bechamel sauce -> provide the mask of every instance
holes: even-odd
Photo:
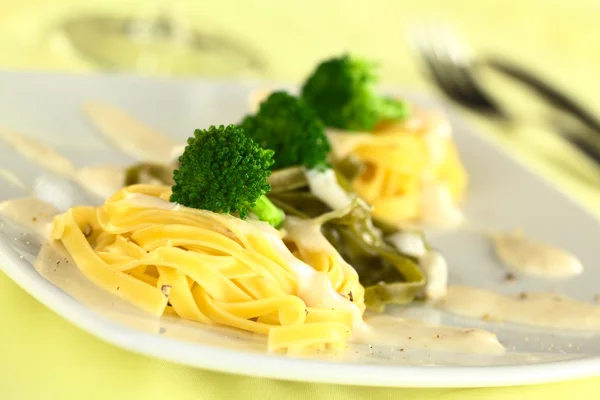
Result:
[[[498,355],[504,354],[504,349],[494,334],[478,329],[467,329],[443,326],[429,325],[419,321],[381,316],[368,317],[364,323],[357,307],[334,290],[325,273],[319,273],[293,256],[281,240],[277,231],[266,224],[258,222],[251,225],[258,227],[297,273],[299,281],[298,294],[308,305],[351,309],[356,315],[352,341],[360,343],[376,344],[409,349],[424,349],[432,351],[475,353]],[[34,229],[47,238],[53,217],[59,212],[48,204],[36,199],[24,198],[11,200],[0,203],[0,213],[27,227]],[[153,197],[138,194],[131,196],[130,200],[137,204],[166,209],[175,209],[180,206]],[[314,245],[319,244],[315,240]]]
[[[426,297],[433,300],[442,298],[446,294],[448,277],[448,266],[442,254],[435,250],[428,251],[422,238],[417,233],[405,231],[407,232],[399,232],[385,238],[396,247],[400,252],[417,258],[426,275],[427,279],[424,291]]]
[[[549,293],[528,294],[517,296],[509,296],[474,288],[451,286],[445,298],[440,304],[443,309],[465,316],[571,330],[600,330],[600,307],[592,304]],[[393,321],[370,319],[370,327],[360,323],[360,329],[363,333],[358,340],[376,342],[381,341],[414,347],[453,351],[496,352],[501,352],[502,347],[493,334],[483,331],[437,326],[426,326],[418,321],[400,320]],[[151,140],[151,133],[156,133],[125,114],[108,106],[93,104],[91,108],[92,117],[105,133],[121,148],[131,154],[141,150],[143,159],[153,153],[151,161],[171,161],[177,148],[171,141]],[[99,181],[107,181],[106,188],[113,183],[105,177],[116,172],[108,167],[103,171],[98,167],[80,172],[76,171],[71,162],[58,154],[51,148],[32,139],[0,129],[0,137],[21,154],[51,171],[64,176],[75,177],[78,182],[90,189],[89,185],[97,185],[92,192],[97,193]],[[52,206],[35,199],[26,198],[10,200],[0,203],[0,213],[46,236],[52,217],[57,211]],[[298,272],[301,284],[299,289],[308,300],[335,307],[356,307],[337,292],[311,268],[293,257],[286,248],[285,253],[292,257]],[[148,143],[153,142],[153,149],[136,150],[135,143]],[[414,333],[410,339],[400,337],[400,333],[410,332]],[[133,128],[133,134],[128,138],[123,135],[128,133],[126,128]],[[434,202],[443,203],[443,192]],[[274,242],[281,243],[279,236],[274,234]],[[178,206],[165,202],[171,210]],[[421,335],[421,341],[408,343]],[[424,337],[431,333],[431,340]],[[447,338],[446,342],[441,341],[442,336]],[[143,198],[134,200],[144,203]],[[477,350],[480,343],[483,350]]]
[[[507,295],[473,287],[463,286],[449,286],[447,294],[439,304],[441,308],[449,312],[466,317],[479,318],[483,320],[511,322],[526,325],[557,329],[577,331],[600,331],[600,306],[590,303],[573,299],[559,294],[545,292],[531,293],[526,292],[515,295]]]
[[[461,328],[427,324],[416,320],[406,319],[384,315],[366,316],[365,321],[369,327],[367,336],[368,342],[402,348],[419,349],[434,351],[465,353],[496,354],[503,354],[505,350],[498,340],[495,334],[479,329]]]
[[[298,281],[297,294],[308,306],[316,306],[346,309],[353,313],[353,337],[364,337],[366,330],[359,308],[334,289],[326,273],[319,272],[295,257],[284,244],[277,230],[266,223],[256,222],[251,225],[259,228],[272,245],[297,274]],[[320,227],[312,222],[288,217],[285,224],[286,233],[293,241],[302,238],[311,237],[312,241],[308,247],[320,245],[319,239],[313,236],[321,236]],[[347,273],[355,270],[341,259],[342,266]],[[315,235],[315,229],[318,229],[318,235]],[[310,227],[305,223],[310,222]]]
[[[30,197],[12,199],[0,202],[0,214],[7,217],[18,224],[37,233],[44,238],[49,238],[53,217],[59,214],[59,210],[50,204],[36,198]]]
[[[83,110],[98,128],[100,132],[106,136],[114,146],[132,157],[145,161],[167,164],[172,161],[174,152],[177,145],[175,141],[141,122],[125,112],[113,106],[99,102],[88,102],[83,105]]]
[[[0,128],[0,138],[10,145],[16,152],[42,167],[63,177],[72,179],[88,191],[103,198],[109,197],[122,187],[125,179],[125,168],[112,165],[101,165],[76,169],[70,160],[61,155],[49,146],[41,143],[38,139],[33,138],[13,132],[9,132]],[[9,181],[16,184],[21,187],[25,186],[10,171],[0,170],[0,175]]]
[[[0,178],[4,179],[7,182],[24,190],[28,190],[27,187],[15,174],[8,170],[4,169],[0,169]]]
[[[340,186],[333,169],[328,169],[324,171],[314,170],[307,170],[305,173],[310,190],[314,195],[334,210],[340,209],[350,205],[351,203],[351,199],[347,192]]]
[[[352,339],[353,342],[439,351],[496,354],[504,354],[504,349],[494,334],[478,329],[467,329],[435,325],[429,325],[419,321],[385,316],[375,316],[368,318],[363,322],[357,307],[334,290],[325,273],[319,273],[293,256],[283,244],[273,228],[266,224],[260,224],[265,227],[267,236],[272,236],[271,242],[275,246],[298,273],[299,283],[298,296],[308,303],[327,307],[348,308],[353,310],[356,316]],[[331,245],[323,236],[320,231],[314,231],[320,226],[314,222],[292,218],[287,218],[285,228],[290,238],[300,240],[304,244],[308,243],[308,247],[317,250],[329,249]]]
[[[436,250],[430,250],[419,259],[419,263],[426,275],[427,279],[426,285],[424,290],[426,298],[433,300],[442,298],[447,294],[448,278],[448,266],[446,260],[440,252]]]
[[[0,138],[16,151],[24,157],[50,171],[62,176],[69,177],[73,175],[75,168],[71,161],[60,155],[51,147],[36,139],[30,138],[19,133],[2,128],[0,128]]]
[[[518,272],[528,275],[544,278],[564,278],[579,275],[583,272],[583,265],[577,257],[565,250],[527,237],[519,232],[511,232],[491,235],[491,239],[494,244],[497,256],[503,263]]]
[[[125,180],[125,168],[120,166],[106,165],[102,165],[78,169],[75,173],[75,179],[79,184],[92,193],[104,199],[111,196],[123,187]]]
[[[458,226],[463,220],[463,215],[459,208],[454,203],[449,188],[442,184],[432,182],[428,182],[423,184],[421,196],[421,222],[426,225],[448,228],[452,228]]]
[[[386,240],[393,244],[400,252],[414,257],[419,258],[425,255],[427,251],[424,240],[416,233],[407,231],[402,232],[398,232],[386,237]]]

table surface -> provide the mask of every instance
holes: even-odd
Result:
[[[60,33],[60,21],[83,15],[101,14],[146,16],[167,5],[175,13],[188,19],[190,25],[210,34],[241,40],[266,62],[260,77],[293,82],[299,82],[318,60],[348,50],[381,61],[381,83],[402,86],[414,90],[434,92],[416,61],[407,37],[408,29],[415,24],[440,21],[459,27],[476,52],[503,56],[520,64],[557,84],[599,113],[597,95],[600,91],[600,80],[594,79],[600,64],[600,36],[597,19],[600,3],[593,0],[533,0],[526,2],[491,0],[476,3],[468,0],[403,2],[392,0],[371,0],[367,3],[351,0],[310,0],[287,2],[272,0],[200,2],[196,1],[157,1],[139,2],[67,0],[2,0],[0,4],[0,68],[87,73],[101,72],[101,68],[78,54]],[[306,397],[336,399],[365,398],[440,398],[449,399],[526,397],[537,398],[584,398],[600,390],[600,378],[536,386],[478,389],[382,389],[294,383],[227,375],[184,367],[126,352],[102,342],[72,326],[37,302],[4,275],[0,273],[0,318],[2,325],[0,332],[0,398],[85,398],[172,399],[237,398],[243,392],[245,398]],[[499,126],[474,115],[466,114],[484,133],[575,197],[600,217],[600,170],[554,135],[538,121],[547,111],[538,107],[529,93],[489,71],[483,71],[491,89],[519,118],[520,123]],[[219,71],[200,70],[192,72],[200,76],[216,75]]]

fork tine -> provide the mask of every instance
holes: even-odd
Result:
[[[437,86],[450,98],[468,107],[506,118],[506,114],[501,109],[480,86],[471,69],[471,54],[464,41],[461,41],[453,31],[445,26],[439,24],[435,26],[425,26],[413,33],[413,37],[416,44],[417,50],[424,62],[426,67]]]
[[[462,92],[453,79],[449,79],[448,74],[448,68],[446,68],[446,63],[443,56],[444,54],[443,49],[436,48],[435,41],[431,39],[432,31],[428,28],[418,30],[415,36],[418,51],[423,60],[430,75],[442,91],[451,98],[462,103],[466,100]]]

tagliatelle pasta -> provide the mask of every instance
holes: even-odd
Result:
[[[347,265],[332,246],[314,247],[314,241],[307,245],[296,235],[287,239],[292,251],[284,243],[281,233],[262,222],[239,219],[233,216],[182,207],[168,202],[171,188],[151,185],[133,185],[120,190],[99,207],[76,207],[54,218],[52,238],[61,242],[84,275],[101,287],[156,316],[173,313],[183,318],[206,324],[219,324],[267,335],[269,349],[273,351],[331,347],[342,348],[352,331],[362,326],[362,312],[364,308],[364,291],[354,270]]]
[[[362,162],[365,167],[361,174],[353,181],[353,188],[362,197],[373,206],[373,215],[379,219],[398,225],[403,223],[423,219],[425,212],[422,199],[426,185],[438,185],[443,191],[447,191],[454,204],[458,204],[462,199],[467,185],[467,174],[460,161],[457,150],[451,136],[450,125],[442,114],[421,110],[415,110],[414,115],[407,121],[391,123],[378,127],[374,132],[364,133],[356,133],[341,131],[329,131],[328,136],[336,158],[341,159],[352,155]]]

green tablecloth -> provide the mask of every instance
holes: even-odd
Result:
[[[442,20],[459,26],[475,47],[513,58],[578,95],[581,100],[595,106],[600,83],[595,77],[600,61],[598,19],[600,8],[595,0],[533,0],[526,2],[498,1],[474,2],[466,0],[447,2],[424,0],[418,2],[318,0],[291,2],[272,0],[249,1],[178,1],[175,6],[193,25],[214,33],[243,39],[266,63],[263,76],[298,82],[319,59],[335,53],[350,50],[381,61],[382,82],[420,90],[432,90],[424,79],[406,41],[407,27],[420,21]],[[325,398],[329,399],[374,398],[436,398],[450,399],[526,397],[533,398],[588,398],[600,390],[600,378],[539,386],[479,389],[383,389],[292,383],[227,375],[189,368],[133,354],[104,343],[70,325],[38,303],[5,276],[0,273],[0,399],[96,399],[118,398],[139,399],[272,398]],[[99,69],[69,48],[55,29],[63,18],[100,11],[115,14],[144,14],[171,2],[139,2],[66,0],[3,0],[0,4],[0,68],[53,70],[88,73]],[[599,170],[538,124],[530,123],[510,127],[493,125],[467,114],[485,132],[600,215]],[[522,93],[496,77],[490,76],[490,81],[525,119],[536,113]],[[197,75],[209,75],[219,71],[199,70]]]

